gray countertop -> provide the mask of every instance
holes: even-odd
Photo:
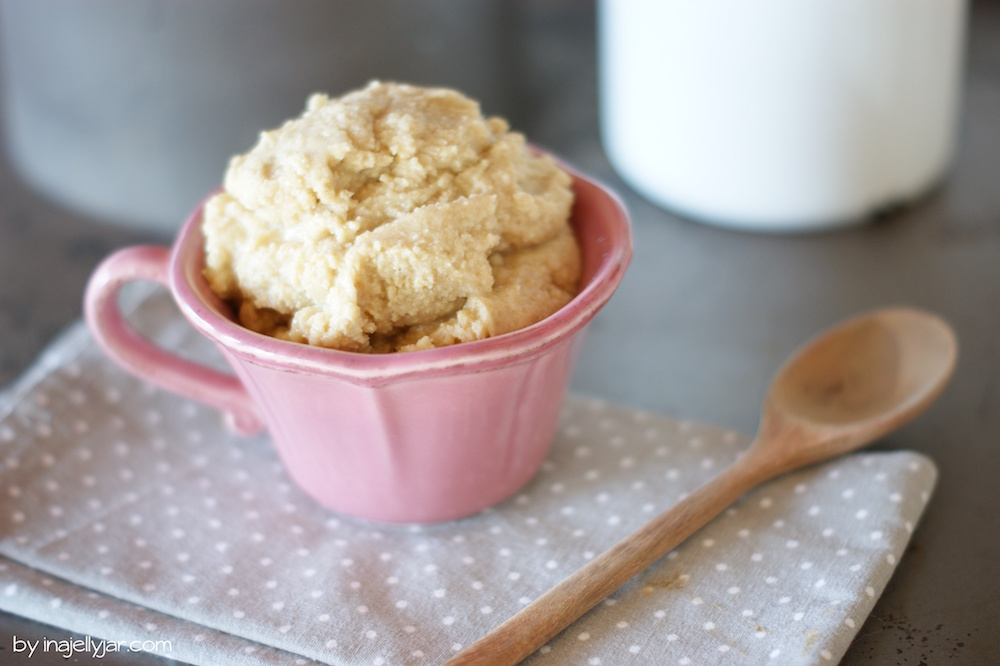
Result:
[[[509,62],[518,84],[488,111],[506,115],[535,142],[618,189],[633,215],[635,258],[619,291],[594,323],[574,379],[573,390],[635,407],[749,432],[756,428],[760,402],[774,369],[804,339],[844,317],[884,305],[909,304],[938,312],[954,325],[961,345],[959,365],[950,387],[930,411],[874,447],[912,449],[930,455],[941,471],[937,489],[895,574],[845,658],[843,664],[1000,663],[1000,567],[995,566],[1000,549],[1000,327],[1000,2],[972,3],[958,154],[945,180],[921,201],[863,226],[835,232],[799,236],[755,235],[725,230],[682,219],[641,199],[616,177],[602,152],[598,127],[594,8],[588,3],[514,3],[503,24],[518,55]],[[80,317],[83,282],[100,259],[115,248],[139,242],[169,243],[165,232],[107,223],[50,201],[29,187],[7,158],[0,163],[0,387],[13,381],[59,331]],[[11,637],[58,637],[61,631],[0,613],[0,663],[12,663]],[[63,663],[61,656],[36,656],[31,663]]]

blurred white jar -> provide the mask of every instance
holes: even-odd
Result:
[[[627,183],[654,203],[700,221],[749,230],[784,231],[814,230],[860,223],[879,210],[912,200],[934,185],[945,173],[954,150],[964,48],[966,0],[601,0],[598,9],[601,118],[604,147],[613,166]]]

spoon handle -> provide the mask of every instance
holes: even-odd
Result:
[[[444,666],[483,665],[496,666],[517,664],[551,639],[594,606],[686,539],[720,513],[740,496],[764,480],[762,468],[752,463],[751,456],[746,455],[701,486],[681,501],[656,517],[546,592],[503,623],[447,661]]]

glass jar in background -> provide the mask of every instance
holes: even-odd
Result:
[[[954,151],[964,47],[967,0],[600,0],[598,10],[600,106],[603,144],[613,166],[626,182],[653,202],[688,218],[745,230],[804,231],[858,224],[881,210],[917,199],[945,175]]]

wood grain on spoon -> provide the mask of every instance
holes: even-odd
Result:
[[[890,308],[844,322],[802,346],[778,371],[765,399],[758,434],[746,452],[728,468],[544,594],[482,638],[458,653],[446,665],[511,665],[519,663],[602,600],[690,536],[746,492],[778,475],[852,451],[903,425],[928,407],[946,386],[957,360],[957,341],[949,325],[936,316],[910,308]]]

